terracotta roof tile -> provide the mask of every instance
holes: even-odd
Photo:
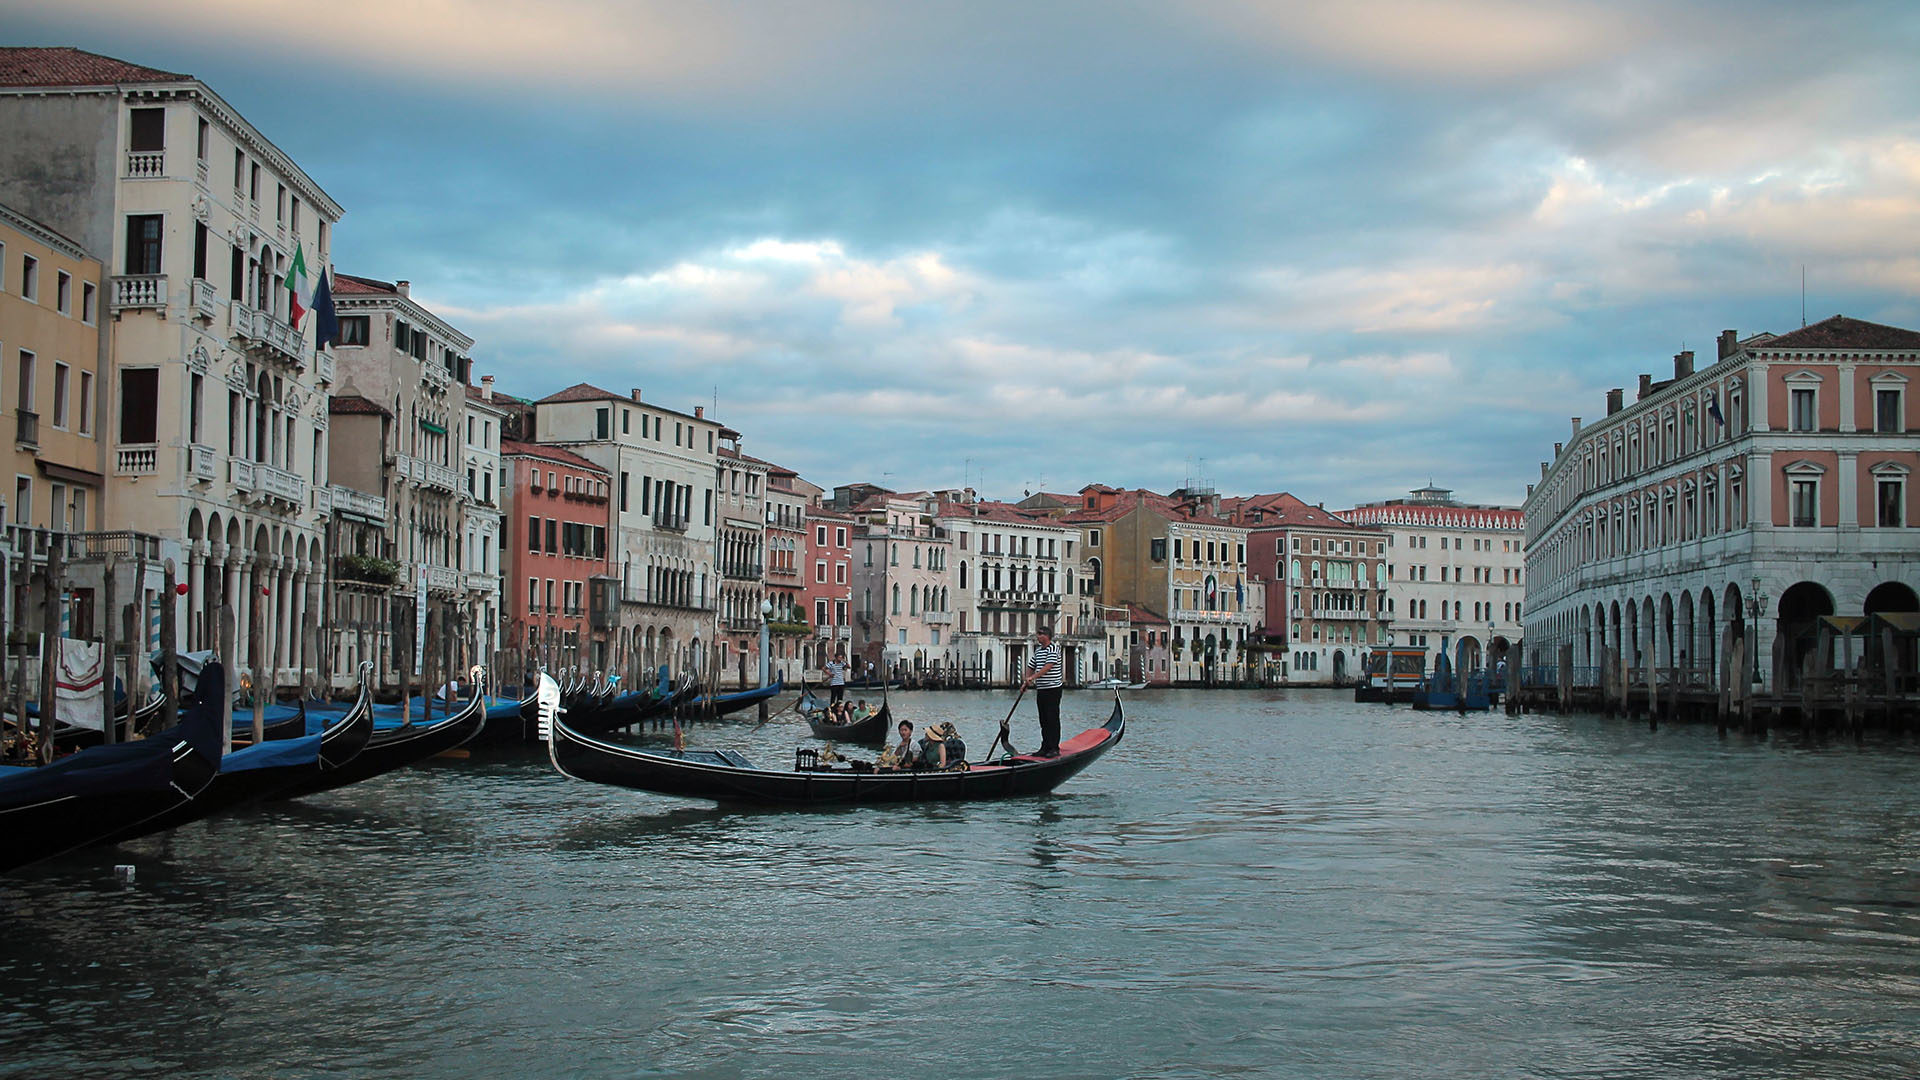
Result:
[[[380,404],[364,397],[356,395],[336,395],[330,399],[328,412],[333,415],[367,415],[392,416],[391,412]]]
[[[534,404],[547,404],[602,400],[628,400],[621,395],[596,387],[588,383],[582,382],[538,400]]]
[[[1758,346],[1765,349],[1805,349],[1920,350],[1920,332],[1837,315],[1820,322],[1775,337]]]
[[[1223,512],[1238,525],[1249,528],[1263,528],[1284,526],[1347,529],[1361,528],[1337,514],[1304,502],[1291,494],[1283,492],[1222,500]],[[1256,509],[1260,513],[1257,521],[1254,515]]]
[[[1166,618],[1148,609],[1129,602],[1127,606],[1129,620],[1136,624],[1163,626],[1170,625]]]
[[[0,47],[0,86],[102,86],[119,84],[191,81],[192,76],[155,69],[70,47]]]
[[[586,469],[602,475],[608,475],[605,469],[582,456],[560,448],[545,445],[503,440],[500,445],[501,456],[533,457]]]
[[[334,276],[333,292],[337,295],[397,295],[397,289],[393,284],[359,276],[336,272]]]

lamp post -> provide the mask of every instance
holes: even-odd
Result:
[[[770,599],[763,597],[759,607],[761,618],[759,630],[759,685],[763,687],[769,684],[769,618],[772,608]]]
[[[1746,600],[1748,619],[1748,649],[1752,659],[1752,684],[1756,689],[1763,686],[1762,670],[1758,653],[1759,621],[1767,605],[1767,598],[1762,591],[1760,578],[1756,576],[1751,579],[1751,588]]]

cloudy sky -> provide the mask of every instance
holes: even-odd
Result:
[[[10,44],[70,44],[203,78],[302,164],[349,212],[334,235],[339,270],[413,283],[413,295],[478,339],[475,363],[511,392],[535,398],[581,380],[685,409],[704,403],[746,434],[745,448],[827,485],[867,479],[901,488],[970,484],[998,498],[1098,483],[1167,489],[1198,478],[1228,493],[1286,490],[1332,506],[1393,496],[1432,479],[1470,499],[1515,504],[1572,415],[1601,415],[1605,389],[1668,373],[1676,350],[1709,357],[1718,331],[1788,330],[1806,313],[1920,326],[1920,4],[1342,0],[1341,4],[1238,1],[689,3],[490,0],[347,0],[286,6],[252,0],[91,0],[63,6],[0,0]]]

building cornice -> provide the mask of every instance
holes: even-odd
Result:
[[[337,313],[374,313],[390,308],[408,317],[409,321],[425,325],[447,339],[463,354],[473,349],[474,340],[456,329],[409,298],[396,293],[372,295],[364,294],[335,295],[334,300]]]
[[[0,220],[48,247],[79,262],[95,262],[80,245],[54,230],[0,203]]]

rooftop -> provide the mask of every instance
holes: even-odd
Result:
[[[35,86],[106,86],[124,84],[190,81],[193,76],[146,67],[71,47],[0,47],[0,86],[30,87]]]
[[[602,475],[607,475],[607,470],[583,457],[561,448],[540,444],[503,440],[500,445],[501,457],[532,457],[589,470]]]
[[[1757,347],[1770,350],[1779,349],[1810,350],[1817,349],[1920,350],[1920,332],[1861,320],[1838,314],[1827,319],[1758,343]]]

